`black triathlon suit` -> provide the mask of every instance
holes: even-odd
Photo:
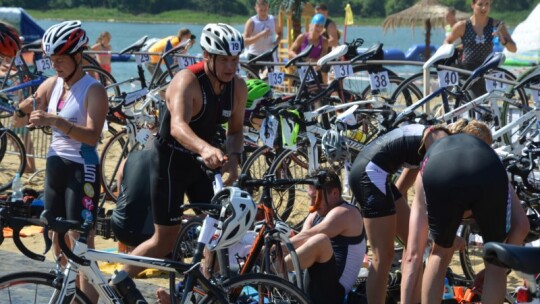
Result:
[[[484,243],[492,241],[503,242],[510,228],[510,213],[511,201],[508,189],[509,185],[506,171],[498,156],[489,145],[477,137],[466,134],[457,134],[436,141],[427,152],[421,168],[422,177],[426,199],[429,228],[436,244],[446,248],[451,248],[465,210],[471,210],[480,228]]]
[[[346,291],[340,281],[351,282],[355,282],[365,253],[365,230],[362,230],[362,234],[358,236],[345,236],[339,235],[330,239],[334,253],[328,262],[321,263],[315,263],[305,271],[304,286],[306,286],[306,291],[313,304],[339,303],[343,303]],[[316,226],[325,218],[317,214],[313,220],[312,226]],[[343,201],[339,205],[348,203]]]
[[[398,128],[378,138],[366,146],[356,158],[353,164],[349,177],[349,184],[361,207],[363,217],[368,218],[374,218],[392,215],[396,213],[395,206],[395,200],[401,198],[401,194],[395,185],[391,182],[391,177],[403,166],[414,168],[418,167],[424,155],[424,151],[419,151],[421,144],[423,135],[426,129],[425,125],[413,124]]]
[[[135,247],[151,237],[154,232],[154,228],[152,218],[152,213],[150,201],[150,179],[149,174],[152,154],[150,150],[130,151],[124,167],[120,191],[116,205],[111,216],[111,228],[116,239],[129,246]]]
[[[151,177],[151,198],[154,223],[161,225],[175,225],[180,223],[182,214],[181,206],[183,206],[185,194],[191,203],[209,203],[213,195],[212,181],[207,176],[199,163],[190,151],[185,148],[170,135],[170,113],[166,109],[153,149],[152,165],[150,173]],[[220,95],[214,93],[210,80],[204,70],[204,61],[188,67],[198,78],[203,100],[202,110],[191,119],[189,126],[197,136],[207,142],[211,143],[218,126],[228,121],[232,115],[234,90],[234,80],[226,84]]]

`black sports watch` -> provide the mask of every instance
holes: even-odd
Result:
[[[16,109],[18,110],[15,110],[15,114],[19,117],[22,118],[28,115],[20,109]]]

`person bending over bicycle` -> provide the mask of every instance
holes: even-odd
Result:
[[[100,186],[99,173],[99,160],[96,147],[102,131],[108,109],[108,99],[104,87],[95,79],[85,74],[82,68],[82,52],[88,44],[88,38],[79,21],[66,21],[48,28],[42,39],[42,47],[45,55],[50,56],[57,75],[49,78],[39,86],[35,94],[21,102],[19,111],[30,114],[29,127],[51,126],[53,133],[46,160],[45,197],[45,208],[55,216],[83,222],[95,223]],[[84,294],[97,301],[97,295],[85,279],[81,285]],[[88,239],[88,248],[94,248],[94,235],[93,231]]]
[[[467,134],[457,134],[439,140],[429,148],[423,160],[420,173],[415,181],[415,197],[412,205],[407,253],[403,262],[402,292],[401,299],[402,303],[417,303],[419,299],[414,299],[415,286],[421,285],[421,303],[440,303],[443,293],[444,277],[453,255],[456,234],[465,212],[470,209],[481,230],[484,242],[496,241],[501,242],[506,239],[510,227],[511,201],[510,188],[506,171],[498,156],[490,146],[479,137]],[[486,263],[485,277],[483,289],[489,291],[482,294],[482,303],[503,303],[506,284],[506,269]],[[434,241],[434,244],[422,277],[423,255],[428,235],[428,230]]]
[[[231,184],[238,176],[239,162],[243,147],[243,122],[247,91],[246,83],[236,74],[240,54],[244,48],[242,34],[228,24],[215,23],[205,25],[200,38],[200,44],[203,51],[204,60],[177,73],[172,80],[166,92],[166,103],[167,107],[151,152],[150,181],[153,218],[155,231],[151,238],[134,249],[131,254],[145,256],[164,257],[171,252],[178,232],[180,228],[184,195],[193,203],[209,203],[213,195],[212,181],[207,176],[193,155],[200,155],[206,166],[212,169],[220,167],[229,174],[224,184]],[[226,146],[227,156],[220,150],[210,144],[218,126],[224,123],[228,123]],[[131,276],[135,276],[141,269],[131,266],[123,267]]]
[[[328,171],[322,190],[316,190],[314,186],[309,186],[308,193],[311,199],[310,212],[300,232],[290,239],[296,251],[302,269],[307,269],[304,282],[307,289],[307,293],[313,303],[343,303],[346,294],[351,291],[360,270],[365,253],[366,246],[363,228],[363,219],[357,207],[347,202],[342,198],[340,177],[334,172]],[[286,257],[287,266],[292,267],[291,259]],[[319,173],[315,172],[315,176]]]
[[[418,124],[413,124],[400,127],[378,138],[366,146],[355,159],[349,177],[349,182],[352,192],[360,204],[367,234],[373,256],[367,279],[367,298],[369,303],[385,303],[387,282],[394,255],[394,240],[397,235],[403,243],[407,245],[409,215],[410,211],[407,200],[407,190],[411,187],[419,169],[418,168],[426,150],[434,141],[449,134],[448,130],[443,126],[436,126],[428,127]],[[391,180],[392,175],[396,173],[401,167],[406,167],[395,185]]]

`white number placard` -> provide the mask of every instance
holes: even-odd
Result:
[[[489,79],[485,79],[486,89],[486,91],[491,92],[495,90],[504,90],[506,89],[506,85],[505,83],[494,80]],[[489,76],[501,79],[505,79],[505,74],[501,72],[493,72],[495,73],[490,73]]]
[[[285,76],[285,73],[283,72],[271,72],[269,73],[268,74],[268,81],[270,86],[274,86],[283,85]]]
[[[36,66],[38,70],[38,71],[43,72],[52,69],[52,62],[50,58],[49,57],[37,60],[36,61]]]
[[[147,54],[137,54],[139,55],[135,55],[136,63],[139,65],[143,63],[150,61],[150,56]]]
[[[333,65],[333,67],[334,73],[336,78],[344,78],[349,76],[353,74],[353,72],[352,65]]]
[[[438,76],[439,86],[440,88],[444,87],[453,86],[458,86],[459,84],[459,77],[458,73],[454,71],[442,70],[443,71],[438,71]]]
[[[310,69],[306,66],[300,66],[299,69],[301,77],[299,78],[304,79],[304,77],[306,77],[305,79],[306,82],[310,82],[314,81],[314,77],[312,72],[310,72]],[[306,73],[308,73],[307,76],[306,75]]]
[[[178,63],[180,68],[183,69],[187,67],[196,63],[197,61],[197,59],[193,57],[178,57]]]
[[[269,147],[273,147],[274,146],[274,142],[277,134],[278,128],[278,120],[273,116],[269,116],[262,121],[260,131],[259,129],[259,134],[260,138],[263,142],[263,144]]]
[[[141,128],[141,129],[137,131],[136,139],[140,144],[144,146],[148,141],[151,135],[151,131],[149,129],[145,128]]]
[[[540,90],[530,90],[531,92],[532,97],[535,104],[535,105],[539,105],[540,101]],[[535,85],[540,86],[540,83],[537,83],[539,84],[537,84]]]
[[[389,88],[390,83],[388,73],[387,71],[380,71],[382,72],[374,73],[369,73],[371,90],[378,90],[383,91]]]
[[[230,41],[229,44],[229,51],[230,49],[231,53],[235,53],[240,52],[241,48],[241,45],[239,41]]]

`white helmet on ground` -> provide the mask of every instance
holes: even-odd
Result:
[[[45,33],[42,39],[42,49],[47,56],[56,55],[72,54],[84,50],[88,43],[89,39],[85,32],[81,27],[81,22],[77,20],[72,21],[67,21],[51,26]]]
[[[340,135],[338,131],[334,130],[329,130],[322,136],[322,150],[324,154],[330,161],[335,162],[345,161],[348,157],[348,147],[346,142],[344,138]]]
[[[210,23],[205,26],[202,32],[200,40],[201,48],[211,54],[230,56],[239,56],[244,49],[244,40],[242,34],[234,28],[224,23]]]
[[[214,196],[212,200],[212,204],[218,204],[222,206],[217,230],[216,232],[217,236],[212,239],[208,245],[208,249],[215,250],[224,249],[240,241],[244,235],[252,226],[256,216],[257,210],[255,203],[252,199],[248,192],[242,190],[236,187],[226,187]]]

